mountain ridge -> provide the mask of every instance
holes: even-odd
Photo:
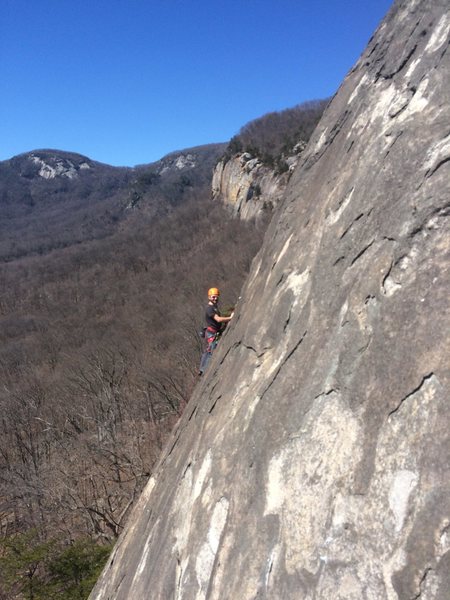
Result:
[[[140,211],[142,217],[150,219],[163,212],[167,212],[196,186],[209,187],[213,167],[223,148],[220,144],[211,144],[168,154],[156,162],[134,168],[115,167],[94,161],[82,155],[66,151],[36,150],[18,155],[0,163],[0,260],[14,260],[29,253],[40,254],[81,241],[110,235],[136,211]]]

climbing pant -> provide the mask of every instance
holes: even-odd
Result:
[[[212,329],[208,327],[205,332],[205,340],[206,346],[205,350],[202,355],[200,364],[199,373],[203,374],[211,358],[213,352],[217,345],[219,336],[219,332]]]

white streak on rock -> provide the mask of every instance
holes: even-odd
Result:
[[[356,97],[361,89],[362,88],[368,83],[369,79],[367,73],[364,73],[360,81],[349,98],[348,103],[350,104]]]
[[[408,81],[410,79],[417,66],[421,63],[421,59],[419,58],[413,61],[412,61],[408,68],[407,72],[405,73],[405,77]]]
[[[211,450],[208,450],[206,455],[199,470],[198,474],[195,480],[192,500],[194,501],[198,498],[201,493],[206,479],[209,475],[212,461],[212,457]]]
[[[393,482],[389,492],[389,505],[394,515],[395,523],[395,529],[398,533],[402,529],[406,516],[408,507],[408,503],[410,495],[416,486],[418,481],[418,475],[412,471],[406,470],[400,470],[395,473]]]
[[[302,299],[304,304],[306,294],[304,294],[306,288],[310,277],[310,269],[306,269],[300,273],[296,272],[290,273],[285,282],[285,286],[293,292],[295,299],[293,305],[293,309]]]
[[[200,589],[196,596],[196,600],[203,600],[206,596],[215,560],[223,530],[225,526],[229,508],[229,501],[223,496],[216,505],[214,509],[206,539],[197,556],[196,563],[196,576]]]
[[[270,462],[268,473],[268,477],[266,489],[266,496],[265,515],[276,513],[280,511],[283,503],[284,493],[283,468],[284,466],[284,454],[277,455]]]
[[[292,237],[292,233],[286,241],[278,257],[276,262],[279,263],[282,258],[285,254],[290,244]]]
[[[424,166],[426,171],[430,171],[434,170],[439,163],[446,159],[450,158],[450,134],[440,141],[436,143],[429,148],[427,152],[426,159]]]
[[[447,13],[441,17],[441,18],[432,35],[425,49],[425,52],[430,53],[434,52],[440,48],[446,41],[450,31],[450,19]]]
[[[318,140],[314,149],[315,154],[316,153],[319,152],[322,147],[325,143],[327,135],[327,129],[325,129],[320,136]]]
[[[373,123],[377,120],[380,120],[386,123],[389,121],[389,113],[392,109],[392,107],[397,105],[401,100],[401,92],[397,89],[396,85],[393,83],[386,88],[378,92],[378,101],[372,109],[370,117],[370,122]],[[382,125],[380,129],[380,133],[384,132],[385,127]]]
[[[354,188],[352,188],[346,195],[340,204],[337,209],[329,214],[326,220],[327,225],[333,225],[339,220],[346,208],[350,202],[354,192]]]
[[[151,545],[152,537],[152,532],[156,530],[159,524],[160,518],[158,518],[153,529],[152,530],[146,541],[143,552],[131,584],[131,588],[133,588],[134,584],[139,581],[140,578],[143,573],[148,565],[147,562]]]

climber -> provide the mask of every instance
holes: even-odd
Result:
[[[198,374],[201,376],[204,372],[208,364],[214,350],[217,345],[220,336],[226,323],[227,323],[232,319],[234,312],[229,316],[221,316],[218,306],[220,292],[218,288],[210,288],[208,291],[208,302],[205,313],[205,321],[206,325],[204,333],[206,348],[202,355]]]

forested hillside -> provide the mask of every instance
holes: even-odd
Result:
[[[0,258],[5,261],[32,255],[42,255],[48,252],[92,240],[99,240],[111,235],[132,215],[131,209],[138,207],[147,219],[168,214],[174,206],[185,199],[194,188],[208,189],[211,170],[217,158],[222,152],[225,145],[217,144],[171,154],[155,163],[134,168],[118,168],[96,162],[77,154],[47,150],[41,150],[21,155],[0,163]]]
[[[210,202],[211,169],[223,149],[221,145],[175,153],[154,164],[133,169],[115,169],[75,155],[50,151],[31,153],[0,164],[0,283],[0,409],[2,417],[0,421],[0,562],[1,598],[43,598],[84,597],[106,552],[121,530],[131,506],[147,480],[166,437],[187,402],[195,381],[201,347],[198,331],[202,323],[202,308],[209,285],[222,287],[224,305],[235,303],[248,267],[261,242],[262,231],[229,217],[220,204]],[[60,564],[80,563],[84,564],[83,584],[63,569]]]
[[[273,168],[280,172],[287,170],[288,166],[285,159],[290,155],[297,153],[299,144],[304,148],[321,117],[328,103],[326,99],[306,102],[282,111],[271,112],[251,121],[242,127],[238,134],[232,138],[227,147],[226,153],[230,157],[237,153],[248,152],[253,156],[262,160],[264,164]]]

